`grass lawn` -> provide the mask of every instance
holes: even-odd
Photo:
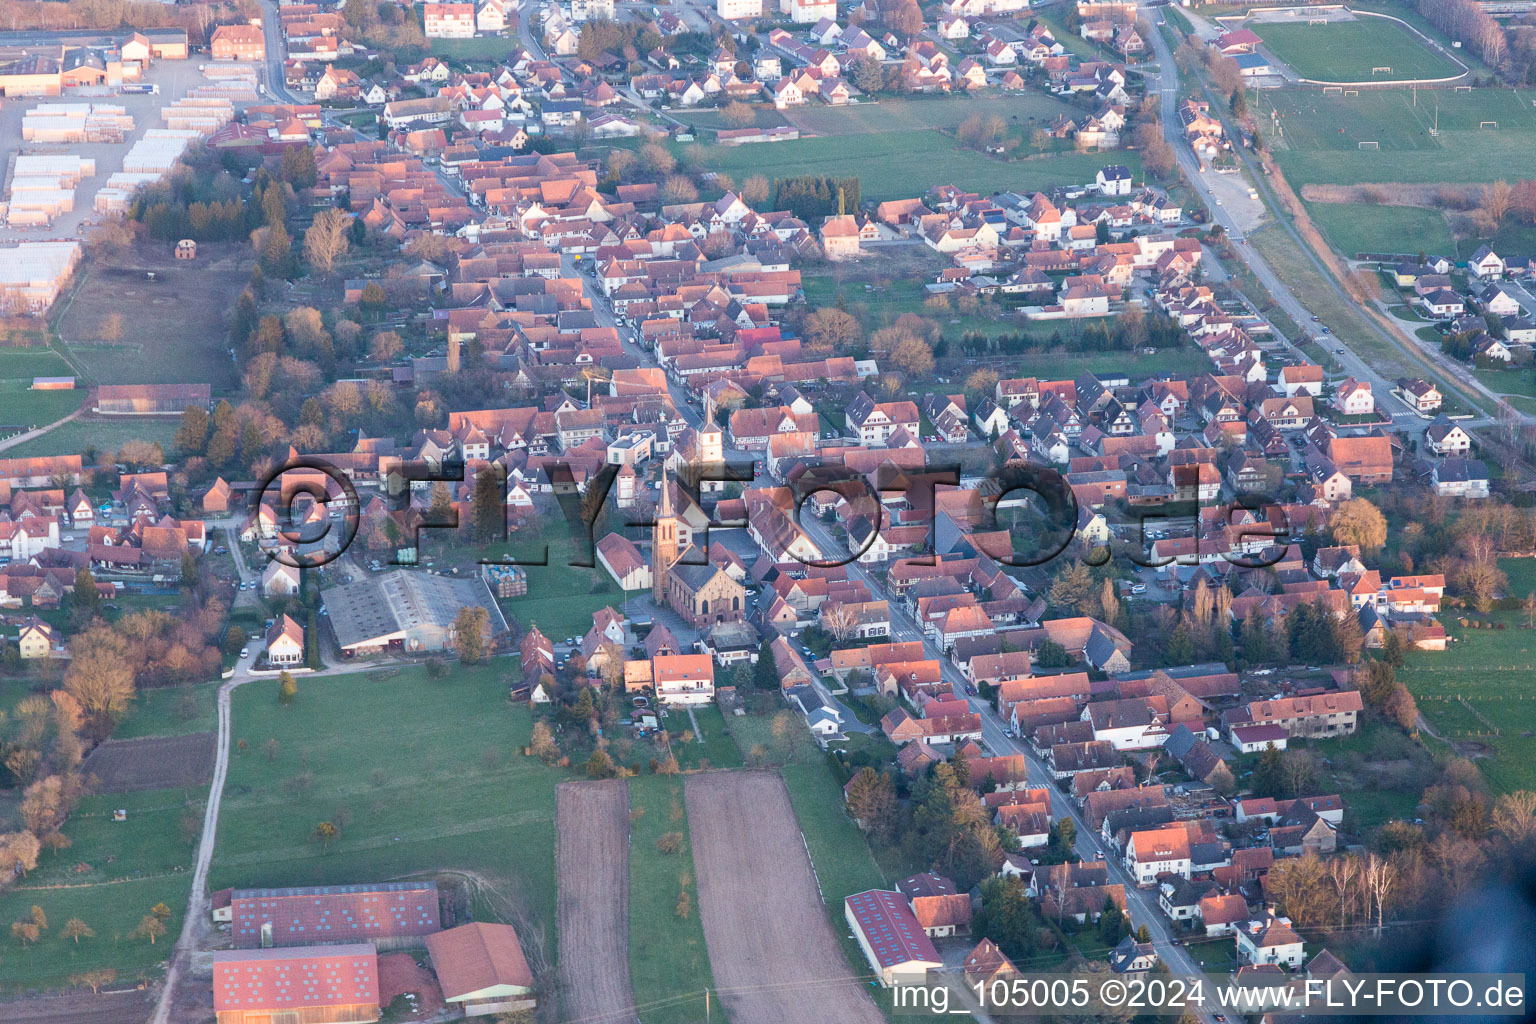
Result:
[[[1536,381],[1529,367],[1513,367],[1509,369],[1489,369],[1474,367],[1472,371],[1479,381],[1498,393],[1529,398],[1536,398]]]
[[[30,390],[31,378],[0,379],[0,427],[24,427],[28,429],[48,424],[69,414],[86,401],[88,395],[78,390]]]
[[[216,704],[219,682],[209,682],[204,684],[161,687],[140,690],[125,717],[113,731],[113,739],[130,739],[151,736],[168,736],[215,731],[217,724]]]
[[[1297,294],[1307,296],[1308,306],[1338,336],[1371,361],[1376,368],[1389,377],[1422,375],[1424,371],[1373,331],[1357,307],[1339,297],[1290,236],[1278,224],[1269,224],[1248,236],[1250,244]]]
[[[781,769],[834,931],[838,935],[853,974],[868,975],[870,966],[846,925],[843,902],[847,896],[874,888],[892,888],[897,878],[886,874],[874,857],[864,837],[844,810],[841,787],[826,761],[819,764],[796,764]],[[874,991],[875,1003],[889,1013],[891,998],[887,990]]]
[[[25,386],[30,386],[32,379],[39,376],[72,376],[73,372],[62,356],[50,349],[40,348],[0,350],[0,381],[21,380]]]
[[[284,709],[275,700],[275,683],[263,681],[244,686],[233,694],[233,736],[236,741],[219,824],[218,846],[210,874],[210,887],[308,885],[387,881],[446,869],[478,872],[532,923],[532,934],[522,935],[525,946],[552,960],[554,945],[554,787],[564,774],[520,754],[532,730],[528,708],[507,703],[504,679],[509,663],[500,660],[471,668],[456,666],[443,680],[429,681],[423,669],[387,670],[300,680],[297,702]],[[317,823],[343,817],[342,837],[326,849],[310,839]],[[274,758],[265,753],[269,738],[278,740]]]
[[[933,129],[912,129],[849,136],[807,138],[768,145],[706,148],[705,165],[740,181],[755,173],[775,178],[809,174],[860,177],[862,198],[876,202],[920,195],[935,185],[953,184],[962,189],[990,194],[1005,190],[1033,191],[1067,183],[1092,181],[1100,168],[1111,163],[1126,164],[1137,177],[1141,175],[1139,155],[1129,152],[1052,154],[1008,161],[963,148],[950,136]]]
[[[1308,203],[1308,210],[1335,250],[1349,258],[1363,252],[1399,252],[1405,246],[1431,253],[1455,253],[1456,245],[1444,216],[1438,211],[1420,207],[1343,203],[1315,203]]]
[[[776,765],[803,764],[823,764],[825,757],[801,719],[779,702],[773,711],[731,717],[727,724],[742,757],[750,762],[752,750],[760,745],[764,752],[763,764]],[[791,716],[787,736],[781,739],[774,736],[773,722],[780,711]]]
[[[728,731],[719,706],[709,704],[696,709],[692,721],[685,712],[671,711],[666,721],[673,751],[681,768],[688,770],[707,768],[721,769],[741,767],[745,761]],[[694,719],[698,724],[698,734],[703,741],[684,742],[682,735],[685,730],[692,730]]]
[[[87,416],[68,422],[45,434],[6,450],[3,456],[10,458],[67,453],[83,453],[93,450],[116,453],[128,440],[140,440],[162,443],[168,458],[172,455],[172,443],[180,420],[176,418],[149,418],[127,417],[115,419],[96,418]],[[48,422],[59,417],[55,416],[41,422]]]
[[[10,941],[0,964],[0,981],[7,989],[64,987],[70,974],[106,967],[118,970],[120,983],[150,975],[169,953],[188,898],[195,827],[200,825],[206,787],[83,797],[63,829],[73,845],[65,851],[42,853],[37,869],[0,897],[0,921],[24,920],[33,905],[43,908],[50,926],[36,945],[24,947]],[[173,910],[165,936],[153,943],[146,939],[129,937],[152,906],[162,902]],[[59,936],[65,923],[77,916],[97,934],[76,943]],[[122,823],[111,820],[115,808],[129,812]],[[194,831],[183,829],[183,817],[193,823]]]
[[[500,600],[500,606],[509,620],[515,618],[522,629],[536,623],[542,632],[558,643],[569,636],[583,636],[591,627],[593,613],[605,606],[623,607],[625,595],[603,569],[572,566],[579,549],[562,524],[551,524],[546,530],[533,532],[521,531],[512,534],[508,543],[473,553],[478,557],[510,557],[530,562],[540,558],[543,545],[548,544],[547,565],[524,565],[528,578],[528,593],[522,597]],[[435,555],[431,550],[435,540],[428,539],[423,546],[422,557],[453,560],[453,555]],[[605,533],[607,528],[599,524],[598,537]]]
[[[982,313],[966,314],[954,309],[934,311],[925,308],[923,286],[945,263],[928,249],[885,250],[880,259],[863,263],[834,265],[803,278],[803,288],[808,304],[815,309],[840,303],[863,323],[867,334],[908,312],[936,318],[945,336],[955,343],[966,333],[990,336],[1017,334],[1049,338],[1059,334],[1061,345],[1019,355],[1020,372],[1055,379],[1072,378],[1083,373],[1127,372],[1137,375],[1200,373],[1209,370],[1209,360],[1194,346],[1161,350],[1151,355],[1123,353],[1091,353],[1075,350],[1074,345],[1084,325],[1073,321],[1021,322],[1008,315],[999,320]]]
[[[1495,612],[1484,618],[1503,625],[1502,630],[1464,628],[1450,612],[1441,618],[1449,634],[1459,640],[1445,653],[1416,653],[1398,674],[1418,700],[1421,712],[1440,735],[1480,756],[1476,761],[1496,792],[1536,788],[1536,681],[1536,633],[1524,627],[1519,612]],[[1512,591],[1529,584],[1530,569],[1520,568]]]
[[[431,52],[436,56],[464,61],[483,61],[504,59],[520,45],[515,37],[488,36],[465,39],[446,39],[438,38],[429,40]]]
[[[686,112],[686,122],[695,128],[715,131],[745,127],[754,127],[765,128],[782,126],[789,123],[785,114],[769,104],[748,104],[755,117],[749,125],[738,125],[726,121],[721,110],[715,109],[704,109]]]
[[[70,986],[69,977],[84,971],[108,968],[117,971],[117,986],[153,977],[172,949],[175,935],[179,932],[190,889],[190,871],[123,881],[117,883],[76,885],[39,890],[28,884],[0,895],[0,915],[7,921],[24,920],[34,905],[42,907],[50,926],[36,945],[22,947],[9,938],[0,971],[0,982],[9,990],[55,989]],[[154,943],[142,938],[128,938],[151,907],[163,902],[174,912],[166,924],[166,934]],[[79,917],[96,933],[96,938],[82,938],[78,944],[59,935],[68,919]],[[70,850],[58,856],[72,858]]]
[[[703,991],[714,985],[706,944],[699,919],[689,831],[682,781],[679,777],[649,776],[630,778],[630,851],[629,955],[633,998],[640,1008],[656,1001],[684,997],[677,1002],[644,1009],[644,1019],[655,1024],[692,1024],[702,1016]],[[680,833],[683,842],[675,854],[662,853],[655,843],[666,833]],[[681,887],[689,892],[690,912],[685,919],[676,914]]]
[[[1319,81],[1361,82],[1447,77],[1460,73],[1461,68],[1443,55],[1431,50],[1401,25],[1378,18],[1366,18],[1351,22],[1332,22],[1321,26],[1296,23],[1256,23],[1249,26],[1264,42],[1267,49],[1303,77]],[[1390,72],[1373,74],[1373,68],[1390,67]]]

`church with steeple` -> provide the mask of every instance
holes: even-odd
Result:
[[[662,478],[660,501],[652,529],[651,545],[652,595],[656,606],[670,608],[692,627],[703,629],[715,623],[743,620],[746,613],[746,589],[719,565],[711,562],[697,545],[690,545],[686,551],[679,551],[681,519],[675,511],[672,493],[673,483],[664,471]]]

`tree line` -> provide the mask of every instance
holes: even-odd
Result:
[[[861,197],[860,179],[856,177],[841,178],[815,175],[803,175],[777,179],[773,182],[773,210],[787,210],[808,223],[814,223],[827,216],[858,211]]]

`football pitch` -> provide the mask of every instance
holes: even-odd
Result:
[[[1464,70],[1446,56],[1431,49],[1402,25],[1382,19],[1365,18],[1354,21],[1334,21],[1317,25],[1296,22],[1251,24],[1270,52],[1304,78],[1324,82],[1400,81],[1452,77]]]
[[[1255,108],[1267,139],[1294,187],[1312,183],[1356,184],[1366,182],[1489,182],[1519,175],[1512,169],[1527,166],[1536,143],[1536,93],[1499,89],[1451,90],[1365,89],[1354,95],[1306,90],[1276,90],[1260,93]]]

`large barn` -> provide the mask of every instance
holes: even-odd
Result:
[[[323,590],[323,609],[329,620],[339,648],[345,656],[376,654],[388,650],[418,653],[442,651],[455,645],[454,622],[462,608],[478,606],[487,610],[493,640],[507,634],[508,625],[483,577],[457,578],[401,569]]]
[[[216,951],[213,955],[213,993],[217,1024],[274,1024],[279,1021],[295,1024],[368,1024],[380,1018],[377,954],[370,942],[344,945],[299,947],[280,949]]]
[[[204,383],[179,384],[101,385],[97,391],[95,411],[102,414],[138,415],[179,414],[191,406],[208,407],[211,401],[210,385]]]
[[[434,881],[362,885],[226,890],[213,894],[213,920],[231,924],[231,938],[236,948],[249,948],[379,940],[432,934],[440,930],[438,891]]]

